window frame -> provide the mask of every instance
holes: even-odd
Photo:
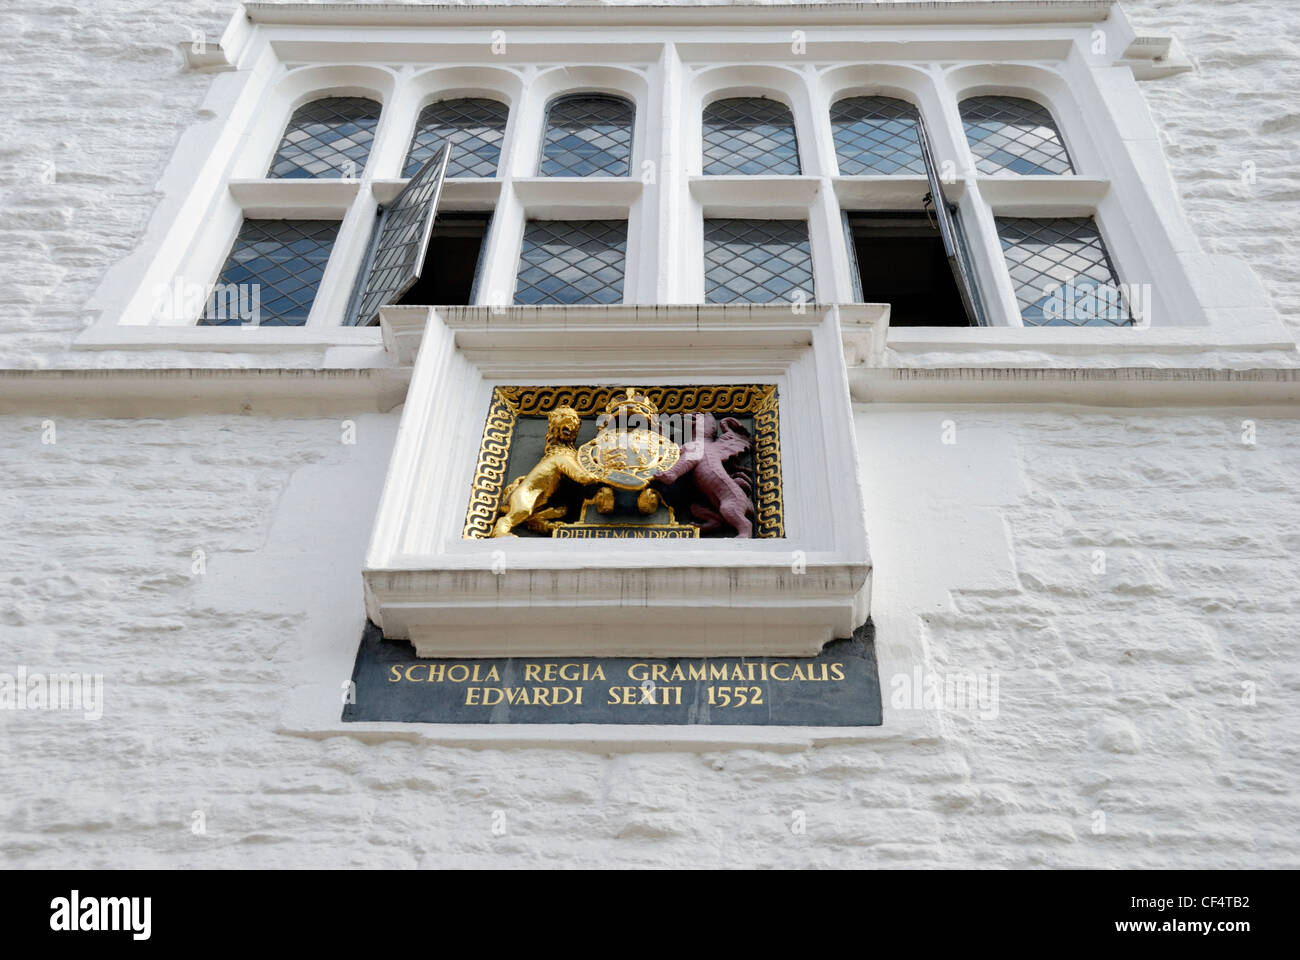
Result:
[[[743,217],[705,217],[701,223],[705,255],[704,269],[705,287],[705,295],[704,302],[709,305],[727,304],[778,303],[789,303],[795,306],[817,302],[816,291],[816,283],[811,250],[811,238],[807,221],[798,219],[774,219]],[[733,224],[744,221],[751,221],[758,224],[779,224],[786,225],[798,223],[803,225],[802,240],[808,246],[808,282],[812,289],[806,291],[797,285],[793,290],[809,294],[806,298],[788,299],[774,297],[768,300],[710,300],[709,278],[710,264],[708,253],[710,225]]]
[[[296,107],[286,123],[280,140],[268,166],[264,179],[273,180],[311,180],[358,179],[369,164],[374,149],[375,135],[383,113],[383,103],[370,96],[339,96],[327,95],[308,99]],[[312,174],[306,170],[302,163],[280,155],[286,148],[294,145],[290,138],[292,125],[303,111],[320,104],[338,100],[351,101],[356,103],[367,102],[374,105],[374,123],[369,138],[364,162],[358,164],[350,158],[341,167],[331,164],[332,173],[321,175]],[[275,169],[280,162],[292,163],[297,171],[302,171],[302,176],[296,173],[276,174]],[[353,172],[353,176],[344,176],[349,166]],[[309,150],[306,155],[312,156]]]
[[[1133,114],[1134,80],[1123,70],[1112,85],[1096,89],[1087,82],[1096,63],[1122,61],[1090,54],[1083,28],[1063,17],[976,26],[959,38],[899,7],[900,32],[927,44],[922,59],[900,60],[866,33],[853,34],[833,8],[811,14],[806,51],[790,52],[787,9],[755,12],[755,29],[743,34],[683,27],[696,13],[675,10],[654,23],[629,23],[630,11],[568,11],[575,18],[608,25],[600,43],[581,37],[561,68],[547,55],[561,24],[534,24],[499,61],[468,68],[455,43],[439,49],[435,24],[475,17],[473,11],[412,11],[408,48],[387,51],[358,42],[328,55],[322,37],[356,34],[340,22],[302,23],[286,15],[273,22],[254,2],[248,24],[226,38],[247,64],[260,57],[258,70],[218,74],[206,106],[218,122],[190,132],[169,169],[168,194],[143,259],[106,279],[102,318],[77,338],[80,346],[206,341],[191,330],[198,318],[149,313],[149,291],[174,279],[215,280],[243,216],[339,219],[341,231],[308,323],[317,342],[372,342],[341,324],[343,305],[364,255],[373,210],[404,183],[398,174],[420,109],[436,100],[478,95],[507,102],[508,120],[496,177],[490,182],[448,185],[450,208],[493,213],[478,302],[509,299],[524,221],[530,217],[623,218],[630,222],[626,303],[703,302],[702,262],[693,224],[708,216],[808,220],[816,284],[821,300],[852,302],[853,277],[841,212],[848,207],[888,209],[920,184],[901,182],[888,186],[838,174],[828,116],[831,104],[850,95],[882,95],[912,102],[931,129],[937,161],[956,172],[944,182],[970,231],[973,263],[994,326],[1017,328],[1021,323],[993,224],[996,216],[1093,216],[1121,278],[1149,279],[1156,290],[1156,337],[1174,341],[1196,327],[1207,342],[1253,336],[1220,327],[1229,309],[1208,293],[1211,259],[1194,254],[1196,241],[1175,210],[1177,193],[1167,176],[1138,174],[1125,154],[1096,148],[1108,135],[1132,145],[1151,129],[1148,118]],[[747,196],[734,184],[702,185],[690,168],[691,124],[703,102],[735,95],[770,96],[790,105],[803,173]],[[627,98],[635,104],[630,183],[580,196],[543,190],[533,175],[547,100],[583,90]],[[366,169],[357,182],[271,184],[251,167],[267,165],[294,107],[330,95],[368,95],[383,106]],[[1015,184],[974,172],[958,109],[961,100],[984,92],[1023,96],[1050,111],[1078,174]],[[521,8],[513,13],[522,24],[545,15]],[[641,183],[642,162],[653,165],[658,176]],[[1253,329],[1263,330],[1277,319],[1255,316]],[[677,156],[688,162],[685,171],[664,161]],[[206,158],[197,179],[194,158]],[[359,24],[369,14],[348,11]],[[714,17],[742,16],[727,8]]]
[[[320,275],[313,286],[311,301],[307,314],[303,314],[303,323],[264,322],[261,316],[254,318],[255,322],[235,324],[241,326],[272,327],[301,327],[305,326],[319,294],[320,286],[333,254],[333,250],[338,238],[338,222],[326,219],[253,218],[244,217],[218,274],[216,285],[220,287],[224,276],[234,260],[240,244],[250,224],[259,223],[335,223],[324,261],[320,267]],[[209,323],[208,306],[216,302],[215,288],[214,295],[208,298],[196,321],[197,326],[204,327],[233,325],[219,322]],[[242,308],[243,298],[241,290],[239,299]],[[258,300],[260,304],[262,298],[260,290]]]
[[[958,109],[967,143],[967,147],[970,152],[977,171],[983,176],[1003,176],[1007,175],[1030,176],[1050,176],[1073,177],[1081,175],[1077,162],[1060,124],[1050,106],[1022,92],[1017,94],[976,94],[964,97],[958,101]],[[989,100],[996,98],[1024,101],[1038,108],[1047,114],[1066,161],[1071,169],[1067,171],[1055,172],[1020,174],[1004,166],[1000,170],[990,171],[982,171],[978,170],[980,159],[988,159],[975,153],[974,147],[970,142],[968,122],[964,108],[971,101]]]
[[[519,260],[515,272],[516,283],[512,293],[512,304],[524,306],[573,306],[594,304],[607,305],[621,305],[626,302],[628,263],[627,253],[629,224],[627,220],[612,218],[604,218],[599,220],[566,218],[555,219],[530,218],[525,221]],[[525,272],[524,249],[529,239],[530,228],[538,224],[565,224],[597,224],[605,227],[617,223],[624,224],[623,234],[621,274],[617,300],[580,300],[555,302],[518,300],[521,290],[519,285],[521,276]],[[529,283],[528,287],[536,287],[536,284]]]
[[[422,104],[415,114],[407,141],[407,148],[399,169],[399,175],[403,180],[415,174],[414,170],[408,175],[406,171],[410,165],[410,159],[416,138],[421,132],[420,122],[426,112],[441,104],[471,101],[485,101],[494,103],[500,106],[504,112],[501,141],[497,147],[497,156],[493,174],[488,177],[458,177],[452,168],[448,169],[447,179],[463,179],[481,181],[489,181],[499,179],[502,173],[502,164],[506,158],[504,150],[511,123],[514,119],[510,103],[499,95],[489,95],[481,94],[476,96],[436,95]]]
[[[564,93],[553,97],[545,103],[542,120],[542,132],[534,174],[538,179],[624,179],[633,176],[633,166],[637,148],[636,133],[638,114],[636,101],[625,96],[593,90],[578,90]],[[552,113],[557,107],[584,100],[617,103],[631,110],[628,125],[627,158],[627,172],[622,175],[604,172],[592,174],[544,174],[542,169],[547,160],[546,150],[552,125]]]
[[[797,123],[792,108],[781,99],[760,95],[747,96],[724,96],[712,98],[702,106],[699,119],[701,147],[701,175],[717,177],[760,176],[802,176],[805,172]],[[773,105],[784,109],[789,118],[789,131],[793,141],[794,164],[797,169],[790,171],[765,170],[755,173],[745,173],[733,168],[723,172],[711,172],[708,168],[710,164],[723,162],[718,156],[710,157],[708,139],[708,113],[722,104],[733,104],[747,101]],[[729,162],[729,166],[735,167],[734,162]]]

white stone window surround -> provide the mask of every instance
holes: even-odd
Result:
[[[389,638],[410,639],[419,656],[632,655],[813,655],[832,639],[848,636],[868,618],[871,566],[863,520],[841,326],[857,327],[868,338],[883,330],[883,309],[875,305],[807,306],[730,304],[662,307],[636,306],[389,307],[380,315],[397,353],[409,358],[418,342],[413,374],[365,566],[367,613]],[[778,388],[784,537],[766,539],[632,540],[472,539],[462,535],[484,427],[494,386],[585,384],[640,387],[731,383],[773,384]]]
[[[509,301],[525,218],[629,218],[627,303],[703,302],[702,221],[709,215],[808,220],[818,301],[850,302],[853,281],[839,215],[842,208],[915,208],[926,189],[919,177],[838,177],[827,110],[840,97],[881,93],[915,103],[926,120],[939,162],[957,174],[948,195],[960,203],[992,328],[897,330],[888,338],[899,363],[925,362],[930,351],[971,350],[1022,342],[1067,351],[1183,348],[1187,343],[1276,349],[1287,338],[1246,270],[1202,252],[1185,222],[1129,60],[1089,52],[1098,31],[1120,52],[1135,44],[1128,24],[1104,1],[1054,5],[1000,3],[965,5],[975,11],[925,12],[926,4],[897,3],[888,24],[857,30],[831,24],[837,4],[818,10],[714,11],[714,18],[761,16],[772,22],[743,29],[691,27],[689,9],[661,12],[653,25],[630,12],[587,10],[559,36],[536,7],[384,13],[344,4],[320,4],[294,17],[289,5],[249,4],[251,21],[233,24],[224,39],[239,69],[215,77],[201,175],[185,162],[186,190],[170,190],[178,216],[150,231],[154,246],[111,274],[96,300],[102,316],[82,336],[79,346],[279,346],[304,342],[303,330],[191,329],[194,317],[150,317],[150,292],[181,277],[202,284],[216,278],[242,216],[312,216],[342,219],[341,232],[308,325],[308,342],[375,344],[377,331],[337,328],[363,254],[376,203],[393,196],[418,110],[434,98],[491,95],[511,108],[497,179],[448,182],[446,209],[496,209],[485,248],[480,303]],[[1122,281],[1153,285],[1153,329],[1023,329],[993,221],[998,215],[1094,215]],[[264,171],[292,108],[317,96],[370,95],[384,105],[369,163],[359,181],[267,181]],[[1055,117],[1079,173],[1061,177],[976,176],[957,107],[962,98],[1002,92],[1043,103]],[[637,105],[630,178],[536,178],[546,102],[582,89],[626,96]],[[700,177],[700,110],[711,100],[752,93],[783,100],[794,112],[804,173],[797,177]],[[474,18],[529,25],[507,30],[508,56],[483,55],[493,33]],[[389,15],[427,18],[425,31],[384,25]],[[792,55],[789,25],[801,19],[806,50]],[[184,143],[172,165],[197,155]],[[182,186],[169,167],[169,187]]]

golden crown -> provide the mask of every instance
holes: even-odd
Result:
[[[645,395],[629,387],[624,394],[616,394],[605,407],[605,413],[613,417],[621,417],[625,420],[633,414],[639,414],[643,416],[652,424],[656,421],[658,413],[657,406]]]

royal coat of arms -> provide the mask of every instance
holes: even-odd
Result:
[[[655,475],[671,468],[681,457],[681,448],[662,434],[660,427],[658,410],[648,398],[628,387],[625,396],[619,396],[610,401],[598,422],[599,433],[596,438],[578,448],[578,463],[592,473],[602,476],[603,482],[621,490],[636,491],[643,490]]]
[[[541,535],[556,538],[639,538],[672,539],[717,536],[742,538],[779,535],[780,487],[775,393],[772,387],[727,386],[631,388],[585,387],[498,388],[484,437],[469,526],[482,522],[485,536]],[[480,485],[487,500],[481,515],[477,507]]]

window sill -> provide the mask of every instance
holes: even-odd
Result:
[[[383,333],[378,327],[241,327],[193,326],[145,326],[116,325],[92,327],[81,333],[71,345],[77,350],[191,350],[252,352],[315,349],[349,346],[362,347],[378,347],[383,345]]]
[[[690,190],[692,197],[703,205],[705,217],[733,217],[752,218],[756,216],[773,219],[802,219],[807,217],[808,209],[820,190],[822,179],[814,176],[699,176],[690,177]]]
[[[444,180],[439,206],[443,210],[476,210],[495,205],[501,192],[502,181],[498,179],[460,178],[449,178]],[[372,197],[380,204],[390,204],[410,181],[406,178],[373,180],[371,186]]]
[[[1110,190],[1110,181],[1105,179],[1064,176],[980,176],[977,181],[981,196],[994,210],[995,215],[1018,216],[1091,216]]]
[[[851,397],[857,402],[998,403],[1068,403],[1110,405],[1289,402],[1300,399],[1300,356],[1293,342],[1262,327],[1226,333],[1212,326],[1149,328],[1027,328],[1023,327],[901,328],[886,331],[881,352],[847,357]]]
[[[470,351],[506,336],[520,350],[564,354],[587,347],[590,335],[604,330],[611,323],[638,331],[638,335],[675,341],[685,347],[716,347],[736,344],[735,327],[739,323],[746,327],[745,346],[757,350],[791,350],[812,344],[806,314],[794,314],[787,304],[695,304],[653,305],[622,304],[605,306],[513,305],[505,307],[473,306],[436,307],[409,305],[385,306],[380,313],[385,345],[399,366],[412,366],[431,318],[455,333],[457,347]],[[844,304],[837,308],[846,353],[852,365],[856,358],[878,357],[883,349],[887,306],[876,304]],[[830,308],[823,304],[807,304],[808,313],[819,314]]]
[[[640,180],[627,178],[570,178],[540,177],[513,180],[514,193],[529,217],[554,218],[626,218],[630,207],[641,197],[643,186]]]
[[[861,176],[837,177],[833,179],[834,191],[841,205],[847,209],[870,210],[919,209],[930,190],[929,178],[923,175],[903,175],[899,176]],[[959,203],[966,194],[966,180],[943,184],[946,197],[951,203]]]
[[[987,351],[1013,351],[1026,358],[1021,365],[1036,367],[1059,367],[1075,365],[1080,357],[1098,353],[1157,354],[1182,354],[1215,351],[1279,353],[1296,355],[1296,344],[1284,337],[1259,336],[1257,331],[1225,332],[1206,325],[1190,326],[1125,327],[1109,326],[1055,327],[1000,326],[976,327],[901,327],[888,329],[885,346],[899,357],[936,350]],[[1252,365],[1258,365],[1259,357],[1251,357]]]
[[[340,179],[250,179],[230,181],[229,192],[247,218],[336,219],[344,216],[360,190],[360,181]]]

